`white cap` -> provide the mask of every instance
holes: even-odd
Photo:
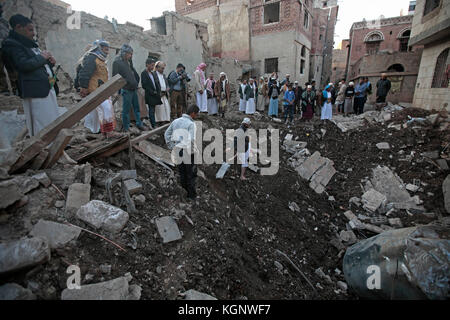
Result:
[[[245,118],[242,123],[242,124],[251,125],[251,120],[249,118]]]
[[[329,83],[329,86],[334,86],[334,84],[333,83]]]
[[[350,86],[354,86],[354,82],[350,82],[349,85]]]
[[[312,85],[308,85],[307,89],[308,87],[308,89],[312,89]]]

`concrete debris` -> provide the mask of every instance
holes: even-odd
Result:
[[[364,225],[364,229],[372,232],[378,234],[382,234],[385,230],[382,228],[369,224],[362,224]]]
[[[440,160],[436,160],[437,163],[443,171],[448,171],[450,168],[449,168],[447,160],[443,159],[438,159]]]
[[[393,219],[389,219],[388,221],[391,226],[395,228],[401,228],[399,229],[403,228],[403,224],[400,218],[391,218]]]
[[[434,160],[438,160],[440,157],[440,153],[437,149],[436,151],[428,152],[422,154],[423,157],[428,158]]]
[[[338,280],[337,285],[339,288],[340,289],[345,292],[348,290],[348,286],[345,282],[339,281]]]
[[[140,194],[142,191],[142,185],[135,180],[133,179],[129,180],[124,181],[125,186],[131,196],[136,194]]]
[[[286,151],[291,154],[294,154],[306,148],[308,143],[299,141],[285,140],[287,141],[284,141],[283,145]]]
[[[358,242],[358,240],[356,236],[353,231],[343,231],[340,233],[340,237],[341,241],[349,245],[352,245]]]
[[[59,209],[62,209],[65,205],[65,201],[64,201],[59,200],[55,202],[55,207]]]
[[[24,195],[21,190],[21,189],[14,180],[8,180],[6,181],[1,181],[0,184],[0,195],[1,193],[0,202],[0,209],[4,209],[15,203],[15,202],[20,200]]]
[[[315,270],[315,274],[317,275],[324,280],[329,284],[333,284],[333,282],[330,276],[325,274],[322,269],[323,268],[319,268]]]
[[[224,163],[219,170],[216,175],[216,179],[220,180],[224,178],[229,169],[230,169],[231,165],[227,163]]]
[[[175,220],[171,217],[163,217],[155,220],[156,223],[158,231],[160,235],[163,239],[163,243],[166,244],[172,242],[177,241],[182,239],[182,236],[180,232],[177,224]]]
[[[110,281],[94,284],[82,286],[80,289],[65,289],[62,293],[61,300],[68,300],[72,301],[77,300],[90,300],[88,301],[97,300],[115,301],[126,300],[140,300],[141,292],[141,287],[134,285],[129,285],[129,278],[125,277],[121,277]]]
[[[39,188],[40,184],[38,180],[25,176],[18,176],[13,179],[14,182],[18,185],[20,189],[23,194],[26,194],[38,188]]]
[[[358,220],[358,217],[351,211],[346,211],[344,214],[346,218],[350,221],[354,220]]]
[[[55,249],[62,248],[68,244],[72,241],[77,240],[82,230],[70,226],[57,223],[49,221],[40,220],[34,227],[30,234],[31,236],[40,238],[45,239],[48,243],[51,249]]]
[[[111,274],[112,268],[112,266],[110,265],[102,265],[100,266],[100,270],[103,274],[107,274],[107,275]]]
[[[0,244],[0,274],[18,271],[44,263],[51,259],[50,248],[46,240],[39,238],[32,238],[30,239],[25,239],[17,241]]]
[[[43,186],[46,188],[51,187],[49,186],[53,183],[52,182],[48,176],[45,172],[41,172],[41,173],[34,175],[32,178],[36,180]]]
[[[0,286],[0,301],[13,301],[36,300],[36,296],[33,294],[31,290],[23,288],[23,287],[19,285],[14,283],[9,283],[11,284],[7,284]]]
[[[390,147],[389,143],[388,143],[382,142],[384,143],[379,143],[376,145],[378,149],[383,150],[389,150],[390,148]]]
[[[301,212],[300,208],[297,203],[293,202],[289,203],[289,209],[293,212],[301,213],[299,212]]]
[[[94,200],[81,207],[77,212],[76,217],[97,229],[101,229],[113,233],[118,233],[124,228],[127,223],[129,219],[128,213],[119,208],[113,206],[98,200]]]
[[[445,208],[450,215],[450,174],[445,180],[443,184],[443,192],[444,196]]]
[[[316,152],[309,158],[299,167],[298,166],[297,171],[302,178],[306,180],[310,181],[310,187],[317,192],[315,193],[321,194],[324,192],[326,187],[336,173],[337,172],[334,167],[334,162],[326,158],[321,157],[320,153]]]
[[[185,298],[185,300],[196,301],[215,301],[218,300],[214,297],[210,295],[196,291],[197,290],[189,290],[183,294]]]
[[[75,183],[70,186],[68,192],[66,204],[66,214],[72,215],[78,211],[79,209],[90,201],[90,194],[91,186],[86,184]]]
[[[363,205],[363,208],[368,211],[374,213],[381,207],[384,207],[387,203],[387,197],[374,189],[372,189],[368,191],[363,195],[361,200]]]
[[[146,201],[146,197],[145,196],[141,194],[142,195],[134,196],[133,198],[134,202],[138,205],[142,206],[145,205]]]
[[[414,193],[418,191],[420,188],[421,187],[411,184],[407,184],[406,187],[407,190]]]

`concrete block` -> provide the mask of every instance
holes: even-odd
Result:
[[[68,300],[72,301],[79,300],[86,300],[90,301],[95,300],[118,301],[125,300],[140,300],[140,291],[138,286],[129,286],[129,279],[125,277],[121,277],[110,281],[89,285],[81,286],[80,290],[76,289],[71,290],[66,288],[62,293],[61,300]]]
[[[1,193],[0,202],[0,209],[4,209],[15,203],[15,202],[20,200],[24,195],[21,190],[17,184],[14,180],[6,180],[8,181],[4,181],[0,182],[0,195]]]
[[[163,239],[164,244],[183,239],[182,238],[182,237],[177,224],[175,220],[171,217],[161,217],[163,218],[156,219],[156,223],[158,231],[160,235]]]
[[[123,182],[131,197],[133,195],[142,193],[142,185],[135,180],[133,179]]]
[[[390,147],[389,143],[385,143],[386,142],[382,143],[379,143],[376,145],[378,149],[383,150],[389,150],[390,148]]]
[[[38,238],[34,238],[30,239],[25,239],[17,241],[0,244],[0,274],[2,274],[17,271],[44,263],[50,260],[50,248],[46,240]]]
[[[185,293],[185,300],[198,301],[213,301],[217,300],[216,298],[207,294],[202,293],[195,290],[190,290],[186,292]]]
[[[77,218],[98,229],[102,229],[109,232],[116,233],[121,231],[129,220],[129,216],[128,213],[118,208],[108,204],[101,201],[94,200],[81,207],[77,212],[76,215]]]
[[[77,228],[49,221],[40,220],[34,227],[30,234],[32,236],[41,238],[47,240],[50,247],[52,249],[62,248],[70,242],[77,239],[82,231]]]
[[[87,204],[90,200],[90,195],[91,185],[85,184],[75,183],[70,186],[68,192],[66,204],[66,213],[73,214],[77,212],[83,205]]]
[[[33,178],[39,182],[40,184],[46,188],[50,187],[50,186],[52,183],[50,179],[46,173],[44,172],[40,172],[42,173],[37,174],[32,177]]]
[[[372,190],[367,191],[362,197],[363,208],[368,211],[372,212],[376,212],[380,207],[386,205],[387,203],[387,197],[374,189],[370,189]]]

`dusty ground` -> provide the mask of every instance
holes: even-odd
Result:
[[[24,286],[33,286],[40,299],[58,299],[66,284],[68,266],[73,264],[81,266],[82,284],[95,283],[120,277],[129,272],[134,278],[132,283],[142,285],[142,299],[181,299],[180,294],[190,289],[210,294],[220,299],[285,299],[350,300],[358,298],[337,288],[336,281],[345,281],[344,276],[334,270],[342,268],[343,251],[330,243],[337,238],[340,231],[346,230],[347,219],[342,214],[349,209],[349,198],[362,196],[361,181],[371,175],[371,170],[379,165],[386,165],[395,171],[406,184],[418,179],[425,185],[419,195],[427,210],[439,216],[445,215],[442,182],[448,174],[420,156],[421,152],[443,150],[449,141],[448,132],[440,132],[433,128],[395,130],[379,124],[372,125],[344,134],[333,123],[316,121],[308,124],[301,122],[289,129],[284,125],[270,123],[275,129],[279,129],[282,140],[288,132],[308,143],[307,147],[311,152],[320,151],[323,156],[333,160],[337,172],[323,196],[316,194],[287,163],[290,154],[281,151],[281,169],[275,177],[265,177],[249,172],[249,182],[242,183],[232,169],[222,182],[214,179],[219,166],[200,166],[207,179],[198,178],[199,200],[195,203],[186,202],[184,191],[165,169],[140,154],[136,154],[136,167],[147,201],[143,207],[138,207],[139,213],[131,216],[126,228],[118,237],[107,236],[125,248],[124,252],[93,235],[83,232],[75,245],[53,252],[50,262],[31,271],[0,279],[0,283],[15,282]],[[7,226],[18,237],[26,235],[30,226],[43,218],[62,222],[63,212],[54,208],[55,201],[61,198],[51,190],[40,189],[30,194],[30,204],[21,209],[8,209],[7,215],[3,215],[0,225]],[[105,179],[129,167],[128,152],[123,152],[105,162],[94,163],[91,199],[108,200],[104,185]],[[163,245],[154,223],[154,217],[175,215],[184,238],[179,242]],[[243,116],[233,112],[224,120],[217,118],[203,119],[209,128],[238,128]],[[427,223],[433,220],[423,215],[410,216],[405,212],[397,214],[406,227]],[[275,251],[283,251],[301,270],[314,288]],[[314,272],[319,267],[333,280],[333,284],[327,283]],[[390,142],[392,149],[387,151],[379,151],[375,145],[380,142]],[[268,118],[253,122],[256,128],[268,127]],[[301,207],[301,213],[294,213],[289,208],[289,202],[295,202]],[[112,274],[101,274],[101,264],[112,265]],[[30,213],[30,205],[34,201],[39,202],[40,210]],[[373,236],[370,232],[360,232],[357,236],[361,239]],[[411,161],[400,161],[412,152],[416,152]],[[162,136],[153,141],[163,147]],[[283,272],[276,267],[276,261],[284,266]],[[70,220],[76,225],[87,227],[78,221]],[[329,196],[335,196],[336,202],[328,201]],[[321,128],[326,130],[325,137],[321,137]],[[124,166],[118,169],[117,162]]]

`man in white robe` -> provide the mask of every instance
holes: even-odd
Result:
[[[166,65],[164,62],[158,61],[155,66],[155,72],[156,78],[159,83],[161,95],[162,104],[155,107],[155,118],[156,122],[169,122],[172,120],[170,119],[171,111],[170,106],[168,98],[168,94],[169,88],[167,79],[164,72]]]
[[[205,113],[208,112],[207,99],[206,84],[206,80],[205,71],[207,66],[205,63],[201,63],[197,68],[195,72],[194,73],[195,83],[196,97],[197,105],[199,108],[201,113]]]

